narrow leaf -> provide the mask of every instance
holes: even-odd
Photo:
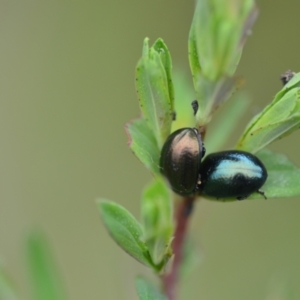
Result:
[[[300,169],[293,165],[288,159],[285,155],[275,153],[269,150],[265,149],[260,151],[256,155],[259,157],[266,167],[268,173],[268,177],[266,182],[262,188],[261,188],[265,193],[268,199],[271,198],[285,197],[300,196]],[[251,198],[261,198],[260,194],[252,194]]]
[[[119,205],[110,201],[102,199],[97,202],[101,217],[107,229],[111,236],[120,247],[130,255],[136,259],[140,262],[148,266],[151,266],[151,261],[149,258],[148,250],[146,244],[142,241],[143,235],[143,230],[141,225],[126,209]]]
[[[191,105],[192,101],[196,99],[196,95],[193,86],[189,80],[187,75],[184,72],[176,71],[173,76],[175,92],[176,96],[175,102],[176,112],[175,110],[176,116],[176,120],[172,124],[172,132],[178,129],[185,127],[195,127],[196,122],[193,109]]]
[[[33,295],[33,299],[38,300],[62,300],[67,299],[64,291],[62,283],[54,262],[48,245],[43,235],[35,233],[33,233],[28,237],[27,244],[27,257],[29,269],[29,272],[31,276]]]
[[[197,96],[198,98],[203,100],[199,102],[199,110],[196,115],[197,122],[199,126],[205,125],[210,121],[213,113],[227,100],[228,100],[233,93],[238,87],[242,85],[243,81],[238,78],[228,77],[223,77],[215,81],[210,81],[200,75],[198,83],[199,85]],[[200,108],[200,105],[202,105],[202,108]]]
[[[166,45],[163,41],[162,39],[159,39],[154,43],[153,48],[160,54],[160,58],[162,63],[163,64],[167,79],[168,85],[169,99],[172,113],[174,110],[174,88],[172,78],[172,62],[170,53]]]
[[[169,89],[169,83],[172,82],[170,77],[171,75],[170,70],[166,71],[165,66],[170,67],[170,62],[167,62],[170,57],[165,51],[162,58],[161,48],[158,52],[154,47],[149,48],[148,43],[148,39],[145,38],[142,58],[139,61],[136,68],[136,88],[138,93],[141,111],[148,124],[149,127],[153,132],[160,149],[170,132],[173,115],[172,106],[172,102],[170,99],[170,94],[171,86]],[[165,46],[163,51],[168,50]]]
[[[200,66],[203,76],[211,81],[215,81],[222,76],[232,76],[234,73],[240,58],[243,47],[247,34],[250,30],[254,22],[256,14],[256,9],[253,0],[238,1],[232,0],[221,2],[217,0],[200,0],[197,4],[190,33],[190,43],[189,52],[193,53],[197,52],[198,61],[195,66]],[[191,66],[195,64],[195,53],[191,58],[190,62]]]
[[[144,190],[142,198],[142,217],[145,233],[145,240],[148,246],[152,261],[157,265],[162,263],[162,267],[165,265],[172,254],[171,247],[171,242],[174,229],[173,218],[173,211],[170,191],[164,180],[160,177],[156,177],[152,183]]]
[[[190,66],[193,77],[194,87],[197,93],[197,98],[199,105],[199,109],[196,118],[198,127],[206,125],[210,120],[213,112],[232,95],[233,91],[240,85],[240,80],[233,77],[237,66],[241,56],[244,44],[256,17],[257,11],[253,1],[249,0],[242,1],[230,0],[225,2],[221,2],[217,0],[198,0],[189,35],[189,56]]]
[[[199,56],[198,56],[196,35],[195,30],[196,23],[197,22],[193,21],[190,29],[189,38],[188,48],[189,52],[189,61],[194,84],[195,90],[198,90],[198,84],[199,78],[201,75],[201,69]]]
[[[280,92],[278,92],[271,104],[270,104],[259,114],[252,119],[245,130],[237,144],[237,149],[244,150],[254,153],[258,151],[272,142],[290,134],[300,127],[300,73],[298,73],[286,84]]]
[[[136,289],[140,300],[167,300],[167,298],[151,283],[147,280],[141,277],[137,277],[135,281]]]
[[[210,152],[214,152],[219,151],[226,142],[232,133],[236,130],[241,119],[244,114],[249,106],[250,102],[248,98],[245,94],[240,93],[232,99],[231,99],[227,106],[223,111],[221,115],[217,118],[215,124],[212,124],[212,128],[209,128],[209,133],[206,138],[205,142],[205,146]]]
[[[160,152],[158,148],[156,140],[152,132],[147,124],[146,120],[141,118],[134,121],[130,123],[127,123],[125,128],[129,139],[128,145],[140,161],[154,174],[159,174],[159,160]]]
[[[283,137],[291,133],[299,128],[300,124],[300,113],[299,115],[286,119],[283,121],[271,124],[269,124],[251,131],[251,134],[244,139],[243,143],[238,145],[237,148],[241,150],[246,150],[246,151],[254,153],[270,144],[270,143]]]

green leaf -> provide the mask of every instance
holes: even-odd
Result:
[[[167,298],[151,283],[145,279],[141,277],[137,277],[135,281],[136,289],[140,300],[167,300]]]
[[[265,149],[260,151],[256,154],[261,160],[264,164],[266,168],[268,173],[268,177],[266,182],[261,189],[264,191],[267,198],[300,196],[300,192],[300,169],[293,165],[288,159],[285,155],[275,153],[269,150]],[[262,198],[260,195],[255,193],[250,198]]]
[[[173,76],[174,80],[174,84],[175,92],[176,96],[175,105],[176,120],[172,122],[172,132],[178,129],[185,127],[195,127],[196,121],[192,107],[191,102],[196,99],[196,95],[193,87],[187,75],[183,72],[176,71]]]
[[[164,180],[160,177],[157,177],[144,191],[142,197],[142,217],[145,233],[145,240],[149,250],[150,254],[155,265],[161,264],[160,268],[164,267],[169,259],[172,255],[171,244],[174,229],[173,218],[173,210],[170,191]]]
[[[205,146],[210,152],[214,152],[219,151],[226,142],[232,133],[236,130],[241,119],[243,115],[246,111],[249,106],[250,102],[248,98],[245,94],[240,93],[232,99],[230,101],[220,116],[219,115],[214,124],[212,124],[212,128],[209,128],[209,133],[206,137]],[[219,129],[222,128],[222,130]]]
[[[149,127],[153,132],[158,144],[160,149],[168,136],[170,132],[173,115],[173,97],[174,99],[171,75],[171,59],[167,48],[162,40],[158,40],[153,47],[149,48],[148,43],[149,38],[146,38],[144,42],[143,54],[136,67],[136,87],[139,98],[140,106],[143,115],[147,122]]]
[[[199,76],[193,75],[193,78],[197,78],[195,83],[195,88],[197,92],[197,97],[199,108],[196,115],[197,127],[207,125],[211,120],[212,114],[230,97],[237,88],[237,86],[241,85],[240,81],[236,78],[232,78],[226,77],[221,78],[216,81],[211,81],[205,78],[203,75],[199,74]]]
[[[280,139],[290,134],[300,127],[300,72],[291,79],[275,97],[271,104],[270,104],[259,114],[251,120],[237,144],[237,149],[244,150],[254,153],[276,140]]]
[[[160,54],[160,58],[165,70],[168,84],[169,98],[169,99],[171,106],[171,110],[173,113],[174,109],[174,96],[175,98],[174,92],[174,88],[172,78],[172,62],[170,53],[166,45],[163,41],[162,39],[159,39],[154,43],[153,48]]]
[[[189,36],[188,51],[189,49],[189,60],[192,76],[193,74],[193,79],[194,85],[196,92],[198,89],[198,80],[202,73],[201,72],[200,60],[198,54],[197,45],[196,26],[196,20],[195,22],[196,15],[194,15],[194,19],[191,25]]]
[[[199,85],[201,88],[201,93],[197,93],[200,100],[206,98],[205,103],[205,109],[201,110],[199,109],[196,115],[197,123],[200,125],[206,125],[210,120],[213,113],[227,100],[228,100],[235,90],[237,90],[240,85],[241,87],[242,81],[237,78],[224,77],[215,82],[212,82],[203,78],[199,78]]]
[[[141,225],[126,209],[119,205],[110,201],[102,199],[97,202],[101,217],[105,225],[111,236],[120,247],[130,255],[136,259],[140,262],[148,266],[151,266],[151,262],[146,244],[142,241],[143,235],[143,229]]]
[[[15,291],[15,287],[13,283],[4,270],[1,261],[0,263],[0,299],[3,300],[15,300],[19,299]]]
[[[202,0],[197,3],[191,27],[189,41],[190,64],[193,73],[201,71],[204,77],[212,81],[215,81],[222,76],[232,76],[238,64],[246,37],[250,30],[257,16],[257,12],[253,0],[247,0],[241,1],[231,0],[222,2],[217,0]]]
[[[196,116],[197,122],[197,126],[205,126],[210,120],[213,112],[226,100],[231,96],[236,86],[240,84],[240,80],[233,77],[235,71],[241,56],[243,46],[257,15],[257,11],[252,0],[240,1],[232,0],[221,2],[217,0],[198,0],[189,36],[189,55],[190,67],[192,72],[194,85],[197,94],[197,98],[199,105],[199,109]]]
[[[152,131],[149,128],[145,119],[138,119],[131,122],[132,123],[127,123],[125,128],[129,139],[128,145],[141,162],[154,174],[159,174],[159,162],[160,152],[158,148],[157,143]]]
[[[26,251],[29,269],[29,272],[31,276],[33,295],[33,299],[38,300],[60,300],[67,299],[63,287],[62,283],[54,262],[48,245],[43,235],[36,233],[32,233],[27,240],[27,251]]]

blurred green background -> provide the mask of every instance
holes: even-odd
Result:
[[[187,54],[187,40],[194,7],[193,1],[104,1],[2,1],[0,16],[0,132],[1,136],[0,157],[1,174],[0,187],[0,254],[10,275],[17,283],[21,295],[30,300],[24,253],[24,239],[31,228],[41,228],[47,235],[64,279],[70,300],[92,300],[137,299],[133,281],[135,274],[148,274],[146,270],[117,247],[107,234],[99,217],[95,202],[96,198],[102,196],[122,204],[138,217],[140,192],[151,178],[150,174],[128,149],[124,126],[127,121],[140,115],[134,84],[134,68],[140,56],[143,38],[149,36],[152,42],[161,36],[170,48],[174,65],[189,74]],[[280,292],[281,284],[294,290],[296,300],[300,298],[300,217],[300,201],[295,198],[224,203],[201,201],[197,203],[191,226],[191,236],[202,258],[202,264],[182,284],[181,299],[222,300],[241,300],[266,299],[269,294]],[[299,72],[300,42],[297,35],[300,24],[298,0],[257,1],[261,13],[246,46],[237,73],[246,79],[245,89],[254,100],[236,132],[228,141],[227,148],[233,145],[249,119],[269,102],[282,86],[278,76],[289,68]],[[271,146],[273,150],[286,153],[290,159],[300,166],[299,149],[299,132]]]

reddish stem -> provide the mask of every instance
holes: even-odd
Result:
[[[176,227],[174,235],[174,239],[172,243],[172,247],[174,255],[174,260],[170,272],[163,275],[162,279],[163,285],[164,290],[168,300],[176,300],[176,288],[179,275],[179,271],[183,256],[183,248],[187,230],[189,217],[192,209],[194,198],[188,197],[183,199],[178,205],[176,209],[175,215]]]

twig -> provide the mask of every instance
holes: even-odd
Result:
[[[183,249],[187,231],[189,218],[191,214],[195,197],[187,197],[181,200],[176,209],[175,216],[176,227],[174,235],[174,239],[172,245],[174,256],[174,260],[170,272],[162,276],[163,287],[168,300],[176,300],[177,290],[176,290],[179,274],[180,266],[182,261],[183,255]]]

